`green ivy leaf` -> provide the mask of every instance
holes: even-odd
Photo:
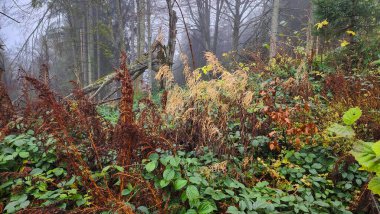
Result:
[[[172,157],[170,160],[170,165],[174,167],[177,167],[180,163],[180,158],[178,157]]]
[[[351,125],[353,124],[361,117],[362,113],[361,109],[358,107],[354,108],[351,108],[347,111],[344,113],[343,118],[342,117],[344,123],[347,125]]]
[[[322,207],[327,207],[331,206],[327,203],[319,200],[320,201],[315,201],[314,204],[315,204]]]
[[[192,209],[188,209],[190,210],[187,210],[185,214],[197,214],[196,210]]]
[[[227,210],[227,213],[234,214],[240,214],[245,212],[241,212],[234,206],[229,206]]]
[[[30,174],[35,176],[43,173],[43,170],[39,168],[37,168],[33,169],[30,173]]]
[[[314,163],[314,165],[313,163],[311,167],[315,169],[321,169],[323,166],[319,163]]]
[[[187,185],[188,181],[183,179],[179,179],[175,181],[174,184],[174,189],[177,190],[181,189],[185,186]]]
[[[20,208],[24,209],[29,206],[30,202],[29,200],[25,200],[27,201],[22,201],[24,202],[20,203],[19,207],[20,205]]]
[[[167,185],[171,182],[164,179],[162,179],[161,181],[160,179],[160,184],[161,188],[163,188],[167,186]]]
[[[186,194],[187,198],[191,201],[199,198],[200,194],[199,196],[199,192],[196,186],[192,185],[188,186],[186,190]]]
[[[123,197],[124,196],[127,195],[131,193],[131,190],[129,189],[124,189],[122,192]]]
[[[159,159],[159,155],[156,153],[154,153],[150,155],[149,158],[151,161],[157,161]]]
[[[148,208],[144,206],[140,206],[136,209],[145,214],[149,214],[150,213]]]
[[[191,183],[198,184],[198,186],[201,182],[203,180],[199,177],[197,176],[193,176],[189,178],[189,180]]]
[[[207,214],[211,213],[215,210],[216,210],[212,204],[208,201],[204,201],[206,202],[202,202],[199,206],[198,209],[198,213],[201,214]]]
[[[377,177],[372,178],[368,185],[368,188],[374,193],[380,195],[380,178],[379,176],[375,176]]]
[[[165,169],[165,170],[163,174],[163,178],[168,181],[170,181],[174,178],[175,174],[175,171],[173,169],[169,168]]]
[[[145,166],[145,168],[148,172],[152,172],[157,166],[157,161],[155,160],[150,162]]]
[[[29,152],[23,151],[19,153],[19,156],[22,158],[28,158],[29,156]]]

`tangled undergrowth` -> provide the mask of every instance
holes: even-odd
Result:
[[[282,78],[270,71],[270,67],[242,63],[235,66],[236,72],[228,71],[212,53],[206,53],[207,66],[191,71],[185,60],[186,87],[175,86],[169,66],[162,67],[156,77],[165,82],[166,88],[162,93],[160,102],[153,101],[148,97],[135,101],[133,87],[126,63],[126,54],[122,55],[118,78],[122,84],[120,105],[117,109],[106,106],[96,106],[76,85],[73,99],[66,99],[55,93],[43,81],[25,75],[24,105],[18,105],[18,115],[1,130],[0,157],[0,210],[6,213],[200,213],[376,213],[378,200],[367,188],[368,172],[359,170],[360,166],[349,152],[359,139],[374,142],[379,140],[380,115],[379,84],[378,77],[352,76],[335,73],[322,78],[315,74],[305,72]],[[361,117],[348,124],[341,125],[341,117],[350,107],[360,107]],[[289,69],[289,66],[277,67],[277,69]],[[297,60],[293,60],[293,67],[297,67]]]

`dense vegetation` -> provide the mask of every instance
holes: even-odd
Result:
[[[11,213],[182,213],[190,214],[225,213],[237,214],[244,213],[379,213],[380,177],[380,32],[377,8],[368,8],[374,1],[320,0],[315,3],[316,22],[310,27],[329,49],[310,54],[303,45],[269,59],[247,50],[229,52],[218,58],[211,52],[204,52],[205,65],[193,70],[186,56],[182,55],[185,85],[181,86],[176,83],[170,66],[162,65],[155,78],[163,85],[162,89],[146,93],[136,90],[127,63],[126,53],[122,53],[116,77],[121,82],[120,101],[114,104],[98,104],[75,83],[70,98],[54,92],[44,80],[23,75],[23,105],[17,106],[17,111],[0,131],[0,211]],[[361,14],[357,20],[344,19],[349,13]],[[349,28],[338,31],[339,25]],[[347,6],[347,10],[341,11],[342,4]]]

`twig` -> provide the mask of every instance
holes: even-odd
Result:
[[[50,7],[47,8],[47,9],[40,20],[39,21],[37,25],[30,35],[28,37],[19,51],[15,57],[12,61],[10,65],[12,66],[14,62],[19,56],[22,51],[25,47],[32,35],[34,35],[34,34],[39,27],[42,23],[44,19],[48,13],[50,9]]]
[[[18,23],[20,23],[20,22],[6,14],[0,11],[0,15],[1,14],[14,21]]]
[[[192,44],[188,30],[187,23],[185,21],[183,13],[181,8],[178,2],[176,1],[178,0],[175,0],[175,2],[177,5],[181,14],[185,29],[188,40],[190,50],[192,59],[193,69],[195,69],[194,53],[193,51]]]

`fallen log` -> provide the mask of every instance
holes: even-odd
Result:
[[[91,84],[87,86],[85,86],[82,90],[84,94],[88,94],[94,91],[97,91],[90,97],[93,97],[103,88],[113,82],[116,78],[117,74],[116,72],[113,72],[97,80]],[[142,61],[137,61],[131,65],[130,66],[129,70],[132,78],[134,80],[144,73],[147,68],[148,70],[148,62],[149,61],[146,60]],[[161,64],[159,60],[156,59],[152,61],[152,66],[153,70],[158,70],[158,68]],[[73,96],[73,92],[67,96],[64,98],[70,98]]]

